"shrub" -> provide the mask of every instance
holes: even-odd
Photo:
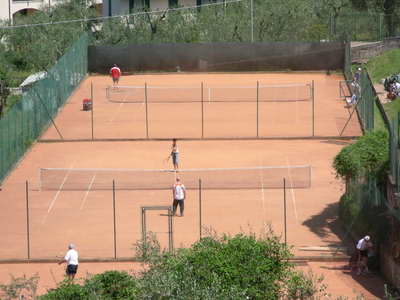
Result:
[[[388,134],[384,131],[375,131],[367,133],[354,143],[348,146],[344,147],[334,159],[333,166],[336,171],[336,175],[346,180],[351,178],[355,178],[366,175],[375,177],[376,178],[383,178],[385,173],[388,169],[388,159],[389,155],[388,150]]]
[[[282,295],[309,295],[317,291],[312,282],[302,274],[295,271],[293,266],[288,260],[292,256],[286,245],[280,242],[278,238],[270,232],[264,238],[258,238],[254,235],[239,234],[233,237],[225,235],[221,237],[207,237],[196,243],[189,249],[179,249],[175,255],[166,256],[151,267],[142,275],[144,279],[140,280],[142,297],[154,299],[277,299]]]
[[[56,289],[50,290],[47,294],[40,297],[40,300],[78,300],[76,299],[83,300],[90,299],[88,291],[82,286],[78,284],[71,284],[67,282],[62,282]]]
[[[122,300],[136,299],[137,295],[138,289],[137,283],[134,277],[125,272],[121,271],[116,271],[107,271],[103,273],[95,275],[85,281],[85,288],[92,294],[94,293],[102,299],[107,300],[107,299]]]

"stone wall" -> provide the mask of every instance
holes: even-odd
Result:
[[[352,43],[351,49],[352,53],[352,63],[363,63],[367,62],[369,58],[376,56],[388,50],[396,48],[400,48],[400,37],[392,37],[379,42],[361,43]]]

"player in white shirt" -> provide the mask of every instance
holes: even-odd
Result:
[[[181,183],[179,178],[177,176],[175,184],[173,186],[173,214],[175,217],[177,208],[178,204],[180,208],[180,216],[183,217],[184,215],[184,201],[186,197],[186,190],[185,186]]]
[[[74,244],[69,244],[68,249],[69,249],[66,254],[64,258],[63,258],[57,263],[60,264],[67,263],[66,274],[69,280],[72,281],[76,275],[79,263],[78,258],[78,253],[75,248],[76,248]]]
[[[368,252],[373,246],[371,241],[370,240],[370,235],[369,237],[368,235],[363,238],[359,240],[356,246],[356,248],[358,252],[358,270],[357,274],[359,275],[364,272],[367,273],[369,272],[368,267]]]

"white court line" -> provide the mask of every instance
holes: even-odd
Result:
[[[46,221],[47,217],[52,209],[66,181],[67,180],[70,173],[74,164],[73,162],[69,168],[65,176],[64,177],[62,182],[57,191],[57,192],[53,198],[53,199],[50,204],[46,215],[45,216],[42,222],[43,225]]]
[[[88,195],[91,189],[96,176],[96,173],[92,178],[92,179],[85,194],[85,195],[81,204],[80,210],[82,210],[86,201]]]
[[[290,163],[288,157],[286,157],[288,169],[289,176],[290,188],[294,210],[294,211],[296,222],[298,222],[298,216],[296,203],[296,199],[294,189],[292,187],[292,177],[290,171]]]

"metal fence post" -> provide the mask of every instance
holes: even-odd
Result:
[[[93,111],[94,107],[93,90],[93,82],[91,82],[91,130],[92,140],[94,140],[94,113]]]
[[[284,239],[286,245],[287,243],[287,223],[286,206],[286,178],[283,178],[283,185],[284,201]]]
[[[199,211],[199,231],[200,239],[202,239],[202,181],[203,180],[199,179]]]
[[[30,229],[29,212],[29,185],[27,180],[25,185],[26,195],[26,217],[27,235],[27,258],[30,259]]]
[[[259,81],[257,81],[256,92],[256,136],[258,139],[259,135]]]
[[[113,224],[114,242],[114,259],[118,258],[117,257],[117,249],[116,232],[116,215],[115,194],[115,181],[114,179],[112,183],[113,193]]]
[[[202,81],[201,84],[201,138],[204,138],[204,85]]]
[[[148,99],[147,86],[147,82],[145,82],[145,112],[146,128],[146,138],[149,139],[148,116]]]
[[[315,134],[315,87],[314,80],[312,80],[311,92],[312,94],[312,135],[314,138]]]

